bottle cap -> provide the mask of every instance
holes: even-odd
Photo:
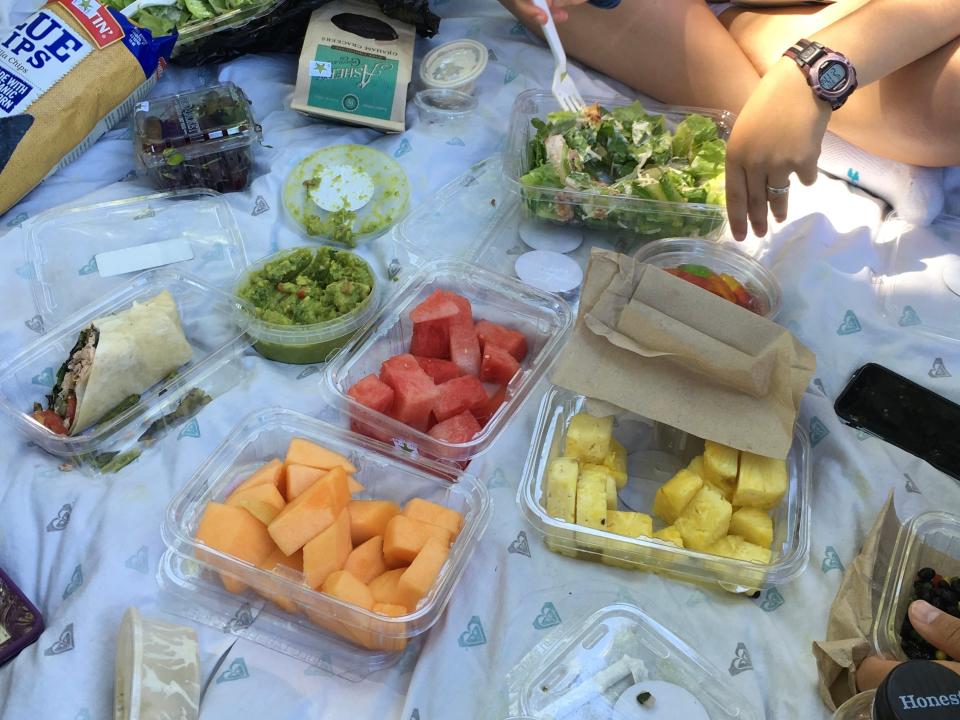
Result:
[[[877,690],[874,703],[874,720],[956,720],[960,715],[960,675],[933,661],[915,660],[898,665],[890,672]]]

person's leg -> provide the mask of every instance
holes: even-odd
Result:
[[[708,107],[736,111],[741,108],[759,81],[759,75],[748,58],[702,0],[627,0],[615,8],[607,10],[585,5],[568,8],[570,19],[557,27],[568,55],[667,104]],[[510,9],[514,0],[500,0]],[[540,34],[539,27],[528,26],[531,30]]]
[[[960,164],[960,134],[957,130],[957,118],[960,114],[960,38],[876,83],[858,89],[843,108],[834,114],[828,129],[846,140],[874,154],[911,164],[938,167]],[[721,20],[761,75],[780,57],[784,49],[801,37],[806,37],[860,6],[869,0],[844,0],[817,11],[800,8],[778,11],[755,12],[736,9],[723,14]]]

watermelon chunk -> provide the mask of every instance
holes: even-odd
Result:
[[[456,444],[468,442],[480,432],[481,428],[471,412],[467,411],[447,419],[431,428],[428,434],[434,438],[449,443]]]
[[[381,380],[394,390],[394,401],[391,413],[392,417],[422,432],[428,429],[432,410],[437,398],[438,390],[432,379],[424,372],[412,354],[404,354],[390,358],[381,365]]]
[[[410,353],[417,356],[448,360],[450,356],[450,348],[449,319],[414,323],[410,347]]]
[[[484,349],[479,376],[482,381],[506,385],[520,369],[519,363],[509,352],[493,344],[488,344]]]
[[[449,418],[467,411],[471,411],[485,404],[488,400],[487,394],[483,385],[475,376],[465,375],[448,381],[438,386],[438,397],[433,410],[435,418],[441,422]]]
[[[459,315],[461,307],[451,299],[445,291],[437,290],[410,312],[410,319],[415,323],[443,320],[448,320]]]
[[[415,356],[418,363],[423,369],[434,381],[438,385],[454,378],[460,377],[461,373],[457,365],[452,361],[428,357]]]
[[[522,333],[488,321],[482,320],[476,324],[475,329],[482,348],[485,348],[488,343],[499,347],[510,353],[518,362],[522,362],[528,351],[526,338]]]
[[[455,293],[447,291],[437,291],[446,299],[454,303],[459,309],[458,315],[450,319],[451,325],[456,324],[468,324],[473,325],[472,305],[468,299]]]
[[[490,419],[496,412],[506,399],[506,386],[501,384],[485,402],[484,404],[472,409],[472,413],[480,424],[485,426]]]
[[[449,357],[458,367],[462,374],[478,376],[480,372],[481,356],[479,342],[472,323],[465,324],[454,324],[450,326],[449,335]]]
[[[393,440],[392,436],[384,430],[379,430],[373,426],[361,422],[356,420],[351,420],[350,425],[351,430],[359,434],[379,440],[388,444],[392,444]]]
[[[370,374],[363,378],[348,389],[347,394],[357,402],[378,412],[388,414],[393,404],[394,398],[394,391],[391,387],[380,380],[376,375]]]

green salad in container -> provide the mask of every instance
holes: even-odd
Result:
[[[167,35],[175,28],[179,30],[190,24],[208,21],[225,16],[236,14],[249,9],[260,8],[265,5],[264,0],[177,0],[173,5],[155,5],[142,8],[133,15],[132,19],[155,34]],[[134,0],[105,0],[106,5],[121,10],[131,4]]]
[[[689,114],[671,129],[666,115],[647,112],[639,101],[609,110],[595,103],[578,112],[559,111],[531,121],[537,133],[529,142],[528,171],[519,178],[526,207],[537,217],[561,223],[582,223],[608,229],[626,230],[649,239],[677,236],[704,236],[722,227],[725,217],[724,175],[726,144],[716,120],[701,114]]]

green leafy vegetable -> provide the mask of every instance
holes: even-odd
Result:
[[[181,29],[188,24],[206,21],[237,10],[260,5],[263,0],[178,0],[174,6],[152,6],[141,9],[133,15],[133,20],[156,35],[170,34],[174,29]],[[121,11],[133,0],[105,0],[106,4]]]

